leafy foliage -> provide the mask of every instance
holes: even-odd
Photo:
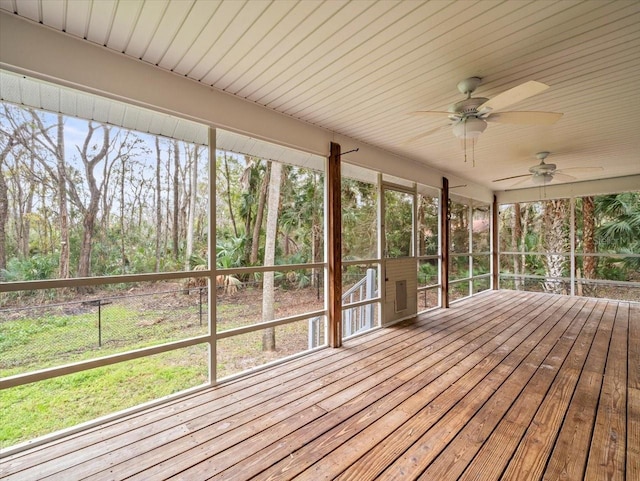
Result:
[[[593,224],[595,225],[594,240],[595,250],[588,252],[585,248],[586,243],[584,198],[576,198],[575,230],[576,253],[581,254],[611,254],[610,257],[603,256],[595,257],[595,266],[594,279],[625,281],[638,279],[640,270],[640,258],[636,257],[619,258],[619,254],[640,254],[640,192],[628,192],[616,194],[593,197],[595,205]],[[526,262],[522,268],[522,273],[549,276],[550,274],[542,256],[528,253],[544,251],[549,246],[550,230],[560,239],[555,249],[564,252],[568,251],[569,240],[568,210],[559,222],[545,222],[545,207],[544,202],[520,203],[518,208],[520,212],[521,234],[516,235],[517,230],[514,205],[503,206],[500,215],[500,239],[502,251],[521,251]],[[576,268],[582,269],[585,257],[578,255],[576,259]],[[561,275],[569,276],[568,268],[566,264]],[[520,256],[512,256],[511,262],[515,264]]]
[[[47,255],[41,254],[35,254],[28,258],[20,258],[14,257],[8,261],[7,269],[0,271],[0,280],[5,282],[14,281],[23,281],[42,280],[51,278],[56,272],[58,264],[58,256],[55,252]]]

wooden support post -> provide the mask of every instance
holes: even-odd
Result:
[[[499,251],[498,222],[499,215],[497,198],[494,194],[493,198],[492,211],[492,250],[492,290],[498,290],[499,286],[499,259],[498,255]]]
[[[445,308],[449,308],[449,241],[450,223],[449,200],[449,186],[448,179],[443,177],[441,201],[440,236],[441,268],[441,307]]]
[[[340,347],[342,340],[342,291],[341,262],[342,251],[341,182],[341,169],[340,162],[341,148],[339,144],[331,142],[328,166],[328,182],[327,186],[328,204],[328,292],[329,346],[334,347]]]

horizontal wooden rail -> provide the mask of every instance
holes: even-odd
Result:
[[[165,281],[210,276],[212,271],[207,269],[206,270],[175,272],[122,275],[103,277],[90,277],[63,279],[56,279],[12,282],[0,282],[0,292],[13,292],[25,290],[37,290],[63,288],[71,288],[125,283]]]
[[[7,377],[0,379],[0,389],[4,389],[75,373],[95,368],[102,367],[130,360],[136,359],[195,345],[204,343],[209,341],[209,335],[205,335],[163,344],[157,346],[147,347],[102,357],[68,364],[58,367],[53,367],[22,374]]]
[[[310,263],[308,264],[294,264],[282,265],[262,266],[240,267],[233,268],[217,269],[216,273],[220,275],[249,274],[260,272],[280,272],[296,270],[315,269],[319,269],[327,267],[327,263]]]
[[[640,282],[628,281],[623,281],[600,279],[589,279],[581,277],[576,277],[572,279],[577,282],[616,286],[629,287],[636,287],[640,288]],[[568,277],[554,277],[530,274],[520,274],[500,273],[500,277],[507,278],[529,279],[538,280],[557,280],[571,282],[572,278]]]

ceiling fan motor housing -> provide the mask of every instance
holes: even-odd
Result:
[[[535,175],[551,175],[555,172],[556,168],[556,164],[547,164],[542,161],[541,163],[530,168],[529,171]]]
[[[479,97],[477,98],[468,98],[453,104],[449,107],[449,112],[456,115],[453,117],[461,118],[470,115],[478,115],[478,108],[483,104],[489,100],[486,98]]]

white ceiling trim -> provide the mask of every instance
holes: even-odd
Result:
[[[137,131],[203,145],[208,145],[208,126],[148,109],[82,92],[40,80],[36,80],[0,69],[0,100],[32,108],[98,122]]]
[[[599,195],[614,194],[625,192],[631,192],[640,190],[640,175],[603,179],[557,185],[549,185],[532,188],[498,192],[496,194],[497,202],[503,204],[508,204],[516,202],[528,202],[553,199]]]

